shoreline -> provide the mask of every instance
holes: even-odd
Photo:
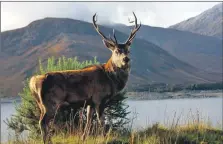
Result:
[[[127,100],[158,100],[175,99],[191,99],[206,98],[210,98],[223,97],[223,93],[222,90],[212,90],[208,91],[188,91],[170,92],[162,92],[164,93],[152,92],[145,91],[143,92],[128,92],[126,93],[127,97]],[[7,97],[1,98],[0,102],[2,103],[6,103],[21,102],[21,98],[18,96],[16,97]]]
[[[223,93],[222,94],[222,90],[213,90],[211,91],[188,91],[170,92],[165,92],[161,93],[153,92],[128,92],[128,100],[157,100],[174,99],[190,99],[207,98],[211,98],[222,97]]]

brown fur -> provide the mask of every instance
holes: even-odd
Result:
[[[108,96],[112,96],[112,94],[119,91],[124,88],[127,81],[128,75],[128,71],[119,70],[113,66],[109,59],[108,63],[101,65],[95,65],[79,70],[73,70],[59,71],[51,72],[41,75],[33,76],[30,81],[30,88],[32,93],[37,101],[38,104],[44,104],[45,99],[46,100],[52,101],[56,104],[60,104],[62,102],[74,103],[74,102],[90,100],[95,104],[100,104],[101,100]],[[117,78],[122,75],[126,77]],[[52,92],[56,92],[53,95]],[[120,80],[116,80],[116,78]]]

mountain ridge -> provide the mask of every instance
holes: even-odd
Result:
[[[209,36],[213,36],[222,39],[222,28],[223,22],[222,18],[223,13],[222,11],[223,3],[220,3],[207,10],[196,16],[192,17],[188,19],[173,25],[168,27],[171,28],[176,29],[184,31],[189,31],[191,32]]]

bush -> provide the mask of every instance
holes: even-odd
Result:
[[[19,95],[21,98],[21,104],[16,104],[15,102],[16,114],[11,117],[11,118],[6,120],[6,123],[10,129],[12,129],[15,133],[17,135],[21,134],[23,131],[27,130],[30,132],[30,136],[34,138],[39,137],[40,131],[38,123],[39,119],[40,111],[35,101],[31,95],[30,90],[28,85],[30,80],[28,78],[24,83],[24,87],[22,91]],[[113,129],[120,129],[124,124],[128,123],[128,119],[126,117],[129,112],[127,111],[128,106],[124,104],[125,96],[125,90],[115,96],[107,105],[105,110],[105,114],[106,120],[108,120]],[[99,64],[95,57],[93,60],[87,61],[79,62],[76,57],[74,58],[69,58],[61,57],[57,60],[53,57],[48,58],[46,66],[44,67],[41,60],[39,60],[39,71],[35,74],[44,74],[47,72],[61,70],[71,70],[80,69],[93,64]],[[70,129],[77,128],[80,117],[79,116],[79,112],[80,108],[66,107],[65,109],[61,109],[57,114],[55,120],[55,125],[62,126],[68,126],[64,130],[70,132]],[[94,115],[93,120],[96,121],[96,117]],[[86,112],[85,111],[84,116],[85,117]]]

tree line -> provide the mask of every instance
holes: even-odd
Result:
[[[209,83],[191,84],[174,84],[158,83],[143,85],[138,85],[137,87],[133,87],[129,89],[129,91],[140,92],[148,91],[153,92],[175,92],[185,90],[222,90],[223,88],[223,82],[216,82],[214,83]]]

